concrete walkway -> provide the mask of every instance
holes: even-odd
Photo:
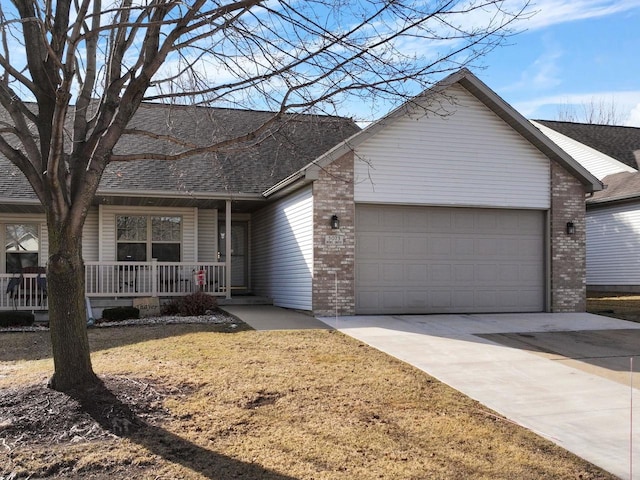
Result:
[[[496,314],[490,315],[370,316],[327,318],[320,319],[344,333],[415,366],[499,413],[623,479],[640,479],[640,431],[632,426],[631,404],[634,418],[640,418],[640,392],[620,379],[632,379],[629,373],[629,356],[640,355],[640,324],[588,314]],[[631,338],[626,345],[616,346],[616,339]],[[570,353],[554,352],[565,349]]]
[[[270,305],[224,305],[219,307],[221,309],[250,325],[254,330],[288,330],[311,329],[331,329],[328,325],[308,314],[302,313],[294,310],[277,307]]]

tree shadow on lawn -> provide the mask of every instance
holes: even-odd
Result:
[[[235,477],[271,480],[295,480],[295,478],[269,470],[258,465],[231,458],[206,449],[160,427],[149,424],[137,415],[127,404],[122,402],[101,380],[96,386],[85,392],[69,394],[80,404],[82,409],[104,429],[119,437],[126,438],[140,445],[169,462],[179,464],[208,478],[220,480]]]
[[[197,323],[141,325],[133,326],[119,326],[104,328],[93,328],[88,331],[90,347],[93,352],[149,341],[203,332],[234,333],[253,329],[242,322],[236,321],[236,328],[229,324]],[[52,357],[50,334],[48,330],[19,332],[10,331],[0,332],[0,362],[41,360]]]

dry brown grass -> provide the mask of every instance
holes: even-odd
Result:
[[[587,312],[636,322],[640,322],[640,295],[636,294],[620,294],[601,292],[589,292],[587,298]]]
[[[547,441],[507,421],[422,372],[339,333],[326,331],[217,333],[211,326],[134,327],[90,331],[94,366],[99,375],[140,386],[140,391],[152,391],[161,399],[162,415],[147,418],[139,429],[122,437],[79,438],[58,443],[16,442],[0,434],[0,477],[14,473],[35,478],[68,478],[231,479],[463,479],[606,479],[615,478]],[[52,367],[46,333],[0,334],[0,388],[7,389],[43,383]],[[0,425],[5,414],[0,404]],[[120,401],[135,403],[133,396]]]

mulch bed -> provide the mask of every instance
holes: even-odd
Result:
[[[84,396],[69,395],[52,390],[43,385],[36,385],[0,391],[0,450],[10,451],[20,444],[43,445],[73,443],[112,438],[116,436],[126,436],[144,424],[157,424],[169,417],[169,412],[162,406],[165,399],[175,391],[150,379],[135,379],[113,376],[103,376],[103,385],[98,385]]]

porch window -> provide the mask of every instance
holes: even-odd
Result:
[[[182,221],[181,217],[157,216],[117,216],[117,261],[146,261],[151,258],[167,262],[181,262],[181,245]]]
[[[38,266],[38,262],[40,246],[39,233],[39,226],[36,224],[7,224],[5,227],[5,249],[6,273],[19,273],[25,268]]]

